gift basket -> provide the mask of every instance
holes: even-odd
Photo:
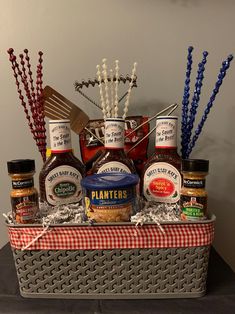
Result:
[[[187,223],[179,222],[161,224],[165,232],[163,235],[156,224],[148,224],[136,229],[135,223],[124,223],[89,226],[83,225],[54,225],[40,239],[25,250],[21,250],[28,243],[42,233],[42,227],[37,225],[8,227],[10,239],[18,277],[21,295],[25,297],[74,298],[142,298],[199,297],[205,294],[208,263],[210,248],[213,239],[215,218],[211,216],[211,219],[197,223]]]
[[[108,71],[107,60],[103,58],[102,65],[97,65],[97,79],[75,83],[75,89],[102,111],[103,119],[90,120],[87,114],[51,87],[42,87],[42,52],[40,52],[35,85],[27,48],[21,56],[19,64],[12,48],[8,51],[21,103],[24,109],[29,126],[43,159],[44,163],[39,175],[40,197],[34,185],[35,161],[30,159],[18,159],[9,161],[7,165],[9,174],[12,180],[12,189],[10,193],[12,211],[4,214],[18,277],[20,292],[23,297],[36,298],[131,298],[178,298],[199,297],[205,294],[210,247],[213,241],[215,217],[207,208],[207,193],[205,187],[206,176],[209,170],[209,161],[202,159],[190,159],[191,152],[201,132],[210,110],[232,60],[232,55],[223,62],[216,84],[201,120],[193,133],[193,129],[201,92],[204,71],[208,53],[204,51],[202,60],[199,65],[191,106],[189,108],[190,88],[190,78],[192,67],[192,47],[189,47],[186,76],[182,105],[181,138],[181,157],[177,150],[177,116],[172,116],[172,112],[177,108],[177,104],[170,105],[152,117],[127,116],[132,88],[137,87],[136,64],[135,62],[130,76],[119,76],[119,61],[115,60],[115,70]],[[82,161],[77,158],[72,150],[70,130],[74,131],[79,137]],[[100,104],[94,101],[82,91],[82,87],[99,86]],[[156,131],[155,152],[150,158],[147,153],[148,136]],[[50,147],[50,157],[46,156],[47,145],[46,140],[45,116],[49,117]],[[129,83],[128,89],[122,97],[118,98],[118,88],[120,83]],[[120,102],[125,99],[122,115],[120,113]],[[156,126],[150,130],[151,120],[156,120]]]

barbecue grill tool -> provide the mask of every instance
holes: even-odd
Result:
[[[69,119],[71,128],[78,135],[86,126],[89,121],[88,115],[84,112],[77,106],[62,95],[58,92],[49,86],[46,86],[43,91],[44,99],[44,111],[46,116],[51,119]]]

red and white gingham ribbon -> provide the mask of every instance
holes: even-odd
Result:
[[[8,227],[10,242],[12,247],[18,249],[37,250],[90,250],[130,248],[164,248],[185,247],[206,246],[212,243],[214,235],[214,221],[206,223],[166,224],[161,225],[165,233],[162,232],[157,225],[144,225],[140,227],[136,227],[135,225],[113,226],[50,226],[47,231],[43,233],[43,227]],[[37,241],[32,241],[37,237]],[[29,245],[30,241],[33,244]],[[39,237],[40,233],[43,235]]]

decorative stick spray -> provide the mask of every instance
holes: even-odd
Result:
[[[217,94],[218,94],[220,86],[222,85],[224,77],[226,76],[226,73],[230,66],[230,64],[233,59],[233,55],[228,55],[227,60],[222,63],[222,68],[221,66],[217,81],[213,90],[209,101],[207,105],[206,106],[204,113],[195,131],[195,133],[191,142],[189,143],[188,148],[186,154],[186,158],[189,158],[189,156],[201,132],[206,120],[215,100]]]
[[[101,103],[101,104],[103,115],[104,120],[106,118],[106,114],[105,103],[103,94],[102,81],[100,67],[100,65],[98,65],[96,66],[97,70],[97,76],[99,84],[100,95]]]
[[[107,67],[106,63],[107,59],[104,58],[102,61],[103,63],[102,68],[103,66],[103,73],[105,88],[105,94],[106,110],[106,114],[109,119],[111,117],[110,110],[109,96],[108,85],[107,71]]]
[[[46,131],[45,126],[44,115],[40,115],[40,113],[43,113],[43,104],[41,101],[40,106],[37,106],[37,102],[35,96],[31,95],[30,88],[32,93],[34,90],[32,78],[32,73],[29,74],[28,78],[26,71],[24,57],[22,53],[20,56],[21,62],[20,62],[22,70],[21,71],[20,66],[17,62],[16,57],[14,54],[14,50],[11,48],[7,51],[10,57],[9,59],[11,63],[17,87],[17,91],[19,95],[20,100],[25,112],[29,127],[38,148],[41,154],[44,162],[46,159]],[[20,87],[20,83],[19,78],[20,78],[24,88],[28,101],[28,107],[25,100]],[[27,63],[29,63],[28,51],[26,48],[24,51],[26,54],[27,59]],[[31,115],[30,114],[28,108],[30,109]],[[42,68],[39,70],[42,72]],[[31,71],[28,65],[29,70]]]
[[[114,100],[115,102],[114,97],[114,78],[113,71],[114,70],[110,69],[110,89],[111,95],[110,93],[111,99],[111,115],[113,118],[115,114],[114,111]]]
[[[122,118],[125,119],[128,111],[129,104],[131,91],[133,86],[133,82],[135,78],[136,69],[137,65],[136,61],[133,66],[131,77],[131,81],[129,85],[128,93],[126,99],[124,107],[124,112]]]
[[[42,76],[43,78],[42,69],[42,64],[43,60],[42,58],[43,54],[40,50],[38,53],[39,55],[39,59],[37,69],[36,83],[37,97],[38,108],[40,112],[40,114],[40,115],[44,121],[44,114],[43,97],[43,90],[42,83],[43,85]],[[40,107],[42,110],[40,111]]]
[[[34,123],[35,126],[38,119],[38,113],[36,109],[36,105],[31,96],[30,90],[28,82],[28,79],[25,66],[24,55],[22,54],[19,55],[20,59],[20,63],[22,68],[22,71],[19,70],[19,68],[18,67],[18,72],[20,71],[22,80],[22,84],[23,84],[28,101],[30,105],[31,112]]]
[[[31,69],[30,58],[28,53],[28,49],[24,49],[25,56],[26,62],[27,60],[27,64],[29,79],[31,88],[31,92],[34,103],[36,103],[35,93],[35,89],[33,83],[33,79],[32,74],[33,74]]]
[[[33,124],[31,120],[31,117],[28,110],[27,105],[24,99],[24,97],[22,91],[20,87],[20,83],[19,78],[20,74],[18,73],[19,71],[18,65],[16,60],[16,56],[14,55],[14,51],[11,47],[8,51],[8,53],[10,56],[9,60],[10,60],[14,74],[16,84],[17,88],[17,93],[18,91],[20,102],[21,100],[21,105],[23,106],[26,117],[26,118],[28,121],[28,125],[32,134],[33,134],[34,139],[36,140],[36,135]]]
[[[188,117],[187,129],[185,139],[185,147],[188,147],[188,145],[190,141],[195,120],[196,115],[198,106],[199,105],[200,97],[202,86],[203,79],[204,77],[205,65],[207,61],[208,52],[204,50],[203,54],[203,58],[202,60],[198,65],[198,69],[196,81],[195,85],[194,94],[192,100],[190,111],[190,113]],[[185,156],[186,151],[184,151],[182,155],[183,159]]]
[[[33,82],[33,78],[32,74],[33,74],[31,69],[30,58],[28,53],[28,49],[24,49],[26,64],[28,69],[28,73],[30,85],[32,101],[33,102],[35,106],[35,110],[36,110],[38,115],[37,118],[39,120],[43,120],[45,123],[44,119],[45,118],[41,116],[40,112],[40,106],[37,106],[37,101],[36,97],[35,90]],[[41,107],[43,107],[43,103],[42,105]]]
[[[117,118],[118,116],[118,92],[119,76],[119,61],[117,60],[115,60],[115,80],[116,78],[115,83],[115,93],[114,110],[114,117]]]
[[[192,62],[193,64],[192,55],[193,48],[191,45],[188,49],[187,64],[186,77],[185,81],[183,97],[182,104],[182,111],[181,130],[181,149],[182,155],[185,155],[185,153],[187,149],[187,136],[188,116],[188,109],[190,93],[190,80],[192,68]]]

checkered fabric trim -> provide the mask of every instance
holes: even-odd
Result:
[[[206,246],[212,243],[214,235],[214,222],[199,224],[161,224],[164,234],[157,225],[145,225],[138,227],[133,225],[121,226],[68,226],[50,227],[47,231],[42,234],[44,228],[38,227],[8,227],[11,246],[17,249],[22,249],[28,246],[26,250],[75,250],[80,249],[91,250],[127,248],[162,248],[185,247]],[[29,246],[27,245],[36,238],[39,238]]]

